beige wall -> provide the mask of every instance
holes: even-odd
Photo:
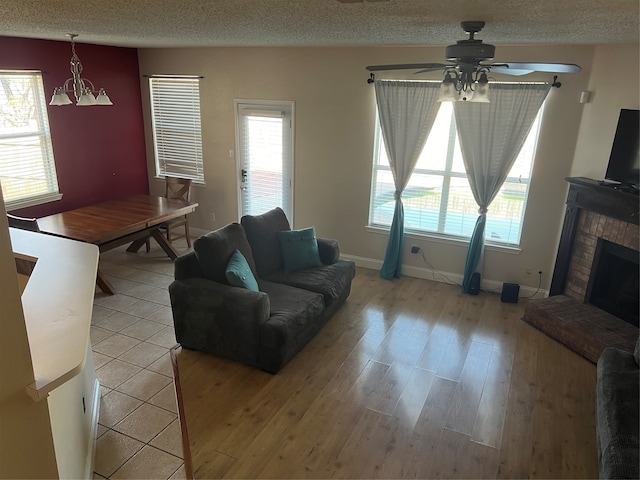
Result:
[[[366,64],[418,62],[440,62],[443,57],[443,48],[388,48],[237,48],[143,49],[139,51],[141,74],[196,74],[204,76],[201,89],[206,187],[195,189],[194,197],[201,205],[191,220],[194,226],[210,230],[238,220],[236,161],[229,158],[229,150],[235,149],[233,98],[295,100],[295,204],[294,223],[297,228],[315,225],[319,235],[339,239],[342,253],[375,261],[383,260],[387,236],[366,230],[371,173],[375,111],[374,90],[367,82]],[[537,152],[520,252],[488,249],[485,254],[483,279],[537,286],[537,277],[524,279],[524,268],[544,271],[543,289],[550,282],[566,195],[565,177],[570,174],[584,106],[579,103],[580,92],[591,88],[592,64],[596,53],[595,68],[606,68],[601,58],[610,54],[592,46],[532,47],[500,47],[496,61],[540,61],[577,63],[583,67],[581,74],[561,75],[562,88],[552,90],[549,96]],[[412,243],[420,245],[429,261],[440,271],[462,274],[467,245],[419,238],[405,241],[405,262],[409,267],[424,268],[421,257],[407,253]],[[144,78],[142,84],[150,172],[154,171],[149,126],[148,88]],[[594,165],[606,164],[608,157],[599,152],[591,161]],[[161,183],[150,177],[151,193],[162,193]],[[531,74],[523,80],[552,80],[552,75]],[[495,75],[504,82],[514,78]],[[439,79],[440,75],[436,73],[424,78]],[[216,222],[209,221],[210,213],[215,213]],[[390,73],[378,78],[392,78]],[[605,76],[595,71],[593,76]]]
[[[591,93],[591,101],[585,105],[571,175],[600,179],[604,177],[617,123],[620,108],[640,109],[640,49],[637,45],[620,45],[600,46],[595,49],[593,72],[589,80],[588,89]]]

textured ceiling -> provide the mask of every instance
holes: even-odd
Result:
[[[637,43],[639,34],[639,0],[341,0],[0,0],[0,35],[59,40],[66,40],[65,33],[79,33],[78,42],[135,47],[223,46],[369,46],[392,45],[445,45],[464,37],[459,25],[460,20],[486,20],[487,26],[477,37],[495,44],[580,44]]]

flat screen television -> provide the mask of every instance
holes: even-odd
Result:
[[[619,118],[606,173],[605,178],[625,185],[636,186],[640,183],[640,110],[621,109]]]

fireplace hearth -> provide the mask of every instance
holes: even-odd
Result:
[[[632,352],[638,337],[638,299],[639,203],[636,195],[614,189],[595,180],[584,178],[566,178],[570,185],[564,222],[550,290],[549,298],[530,301],[525,309],[524,320],[594,363],[605,348],[611,346]],[[619,307],[622,303],[626,304],[623,312]]]

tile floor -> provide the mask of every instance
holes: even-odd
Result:
[[[178,419],[169,349],[176,344],[167,286],[173,281],[173,263],[153,241],[151,252],[125,253],[126,246],[101,254],[100,268],[119,293],[110,297],[96,287],[91,332],[91,338],[96,374],[101,386],[101,398],[95,457],[94,478],[107,478],[120,479],[131,478],[176,479],[185,478],[180,426]],[[174,247],[181,253],[187,250],[186,241],[175,242]]]

